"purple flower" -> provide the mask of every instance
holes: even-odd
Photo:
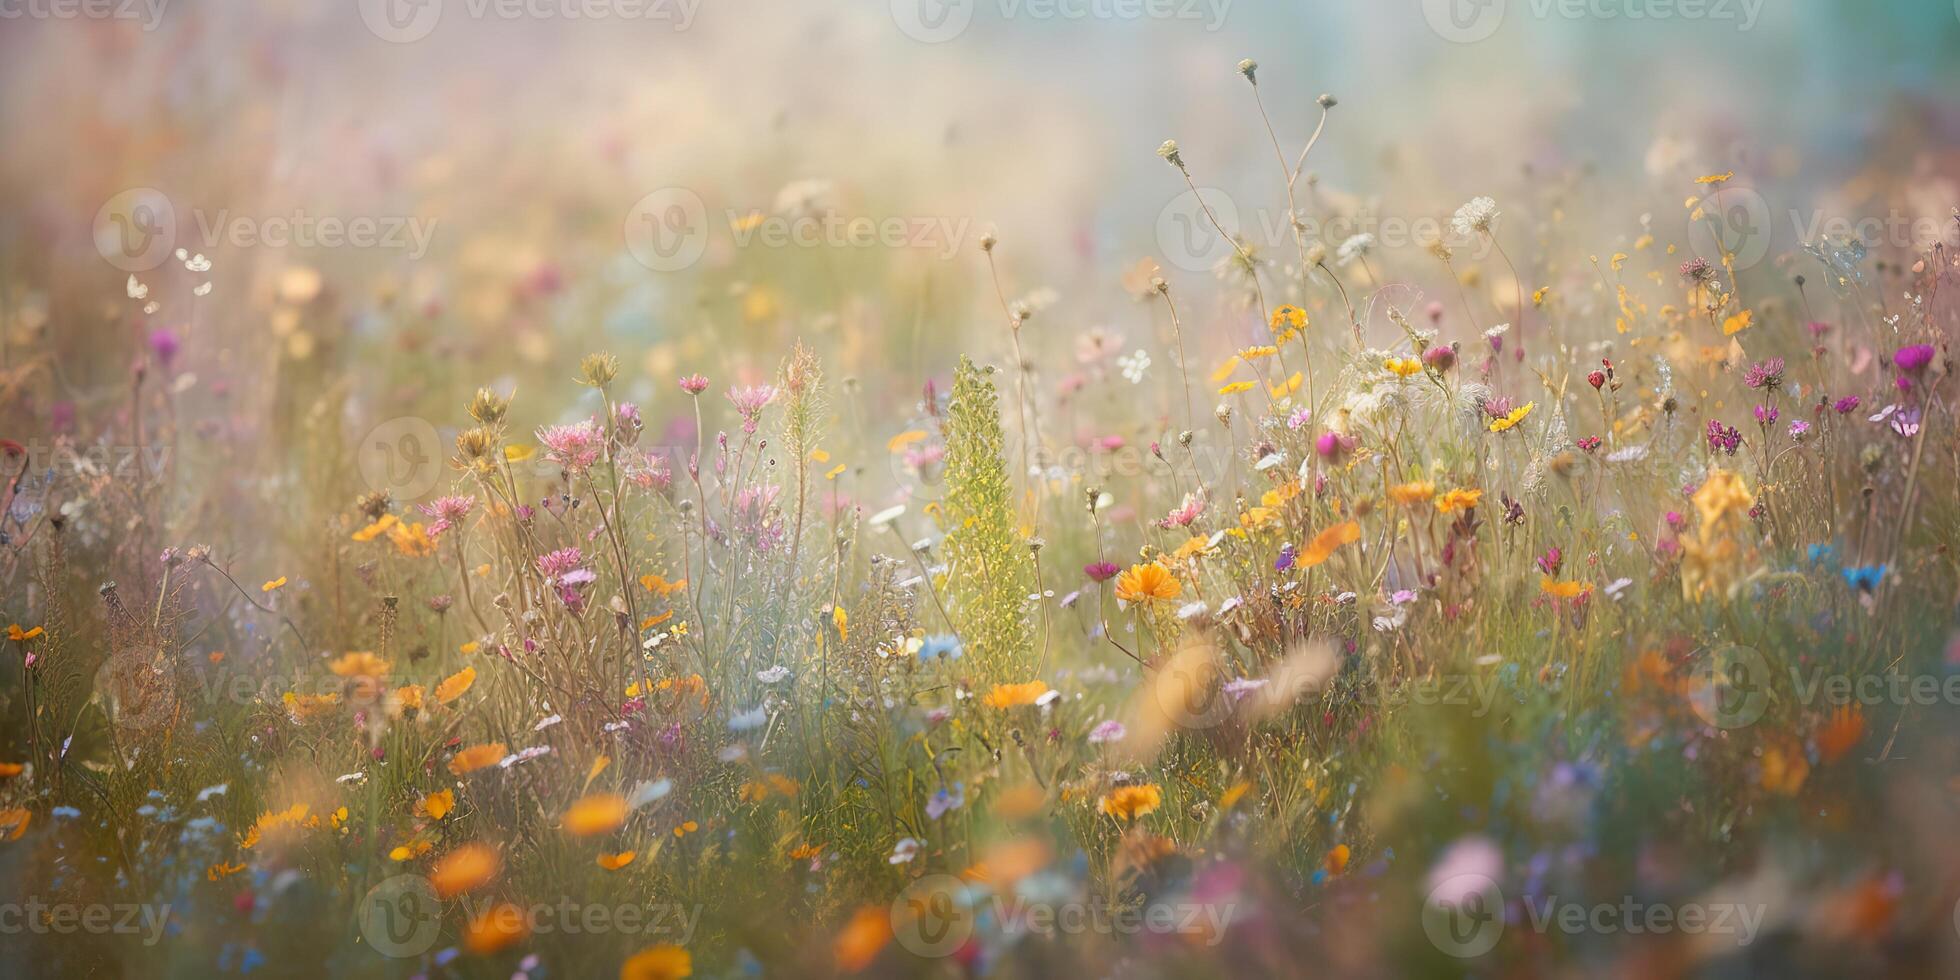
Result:
[[[1751,388],[1764,388],[1773,390],[1781,385],[1785,369],[1785,360],[1779,357],[1774,357],[1754,364],[1745,371],[1744,380],[1746,385]]]
[[[1774,406],[1759,405],[1754,407],[1753,413],[1757,421],[1765,426],[1774,424],[1778,420],[1779,412]]]
[[[149,334],[148,341],[153,354],[163,367],[169,368],[180,349],[181,343],[175,334],[168,329],[160,328]]]
[[[1794,439],[1800,440],[1810,433],[1811,428],[1810,424],[1806,421],[1799,419],[1791,422],[1789,426],[1789,435]]]
[[[472,509],[476,501],[473,496],[451,495],[438,498],[430,503],[416,505],[418,510],[426,516],[434,519],[425,531],[430,539],[434,540],[447,530],[464,520]]]
[[[1742,442],[1741,433],[1736,429],[1726,425],[1716,419],[1710,419],[1707,424],[1707,440],[1711,452],[1721,451],[1733,456]]]
[[[1093,744],[1102,744],[1120,740],[1126,736],[1126,727],[1119,721],[1111,719],[1099,723],[1088,735],[1088,741]]]
[[[1286,572],[1292,568],[1296,559],[1296,551],[1294,545],[1289,542],[1282,546],[1273,567],[1279,572]]]
[[[1916,374],[1922,372],[1931,362],[1935,354],[1935,349],[1932,345],[1920,344],[1903,347],[1893,354],[1893,363],[1901,371]]]
[[[1858,396],[1852,395],[1840,399],[1834,403],[1833,408],[1836,412],[1842,415],[1856,411],[1862,402]]]
[[[1099,583],[1104,582],[1118,574],[1120,570],[1116,564],[1105,561],[1098,561],[1084,566],[1084,572],[1092,580]]]

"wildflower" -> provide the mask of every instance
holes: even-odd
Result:
[[[1473,509],[1480,501],[1482,491],[1478,489],[1453,488],[1436,501],[1436,506],[1439,512],[1447,514]]]
[[[1745,371],[1744,382],[1749,388],[1774,390],[1782,384],[1785,370],[1785,361],[1779,357],[1772,357],[1766,360],[1753,364]]]
[[[918,657],[922,662],[935,659],[956,660],[962,656],[963,651],[957,638],[951,635],[942,634],[924,638],[918,649]]]
[[[523,939],[530,934],[526,911],[511,903],[500,903],[481,910],[464,925],[463,946],[474,955],[489,956]]]
[[[389,664],[371,652],[352,652],[334,660],[329,666],[332,673],[341,677],[386,677],[389,671]]]
[[[1773,406],[1759,405],[1753,407],[1753,415],[1759,424],[1766,427],[1776,423],[1780,414],[1778,409]]]
[[[1834,411],[1841,415],[1846,415],[1856,411],[1862,402],[1856,394],[1838,399],[1832,406]]]
[[[681,377],[678,382],[682,390],[692,396],[697,396],[710,386],[710,380],[699,373]]]
[[[1162,804],[1162,792],[1155,784],[1140,784],[1118,787],[1103,795],[1097,808],[1104,814],[1123,821],[1133,821],[1156,811]]]
[[[1322,433],[1315,441],[1315,450],[1318,455],[1332,463],[1354,449],[1358,441],[1351,436],[1331,430]]]
[[[741,417],[744,434],[752,435],[757,431],[762,410],[776,398],[778,392],[775,387],[768,385],[733,387],[725,395]]]
[[[1288,329],[1297,330],[1305,328],[1309,322],[1307,313],[1300,307],[1287,303],[1274,309],[1268,322],[1272,330],[1276,334]]]
[[[1589,385],[1598,390],[1602,389],[1605,384],[1607,379],[1605,373],[1599,370],[1594,370],[1587,375],[1587,381]]]
[[[1741,434],[1737,429],[1727,426],[1716,419],[1709,419],[1706,429],[1706,438],[1711,452],[1721,451],[1731,456],[1735,454],[1742,441]]]
[[[420,798],[415,805],[415,813],[439,821],[455,810],[455,798],[452,790],[445,789]]]
[[[1343,267],[1363,259],[1376,245],[1375,235],[1365,232],[1351,236],[1342,242],[1337,251],[1337,263]]]
[[[1094,582],[1101,583],[1117,575],[1121,570],[1116,564],[1105,561],[1099,561],[1084,565],[1084,573]]]
[[[490,883],[501,870],[501,858],[497,851],[489,845],[480,843],[466,843],[449,852],[438,860],[430,875],[430,882],[439,898],[445,899],[476,890]]]
[[[1176,598],[1182,591],[1181,583],[1163,566],[1154,562],[1138,564],[1123,572],[1117,579],[1116,593],[1119,600],[1128,603],[1138,603],[1155,600],[1167,601]]]
[[[1603,441],[1597,436],[1585,436],[1576,441],[1575,446],[1590,455],[1596,453],[1599,448],[1603,445]]]
[[[619,980],[681,980],[692,975],[692,962],[690,952],[678,945],[662,943],[643,949],[626,960],[621,967]]]
[[[610,384],[617,376],[619,365],[617,357],[609,353],[592,353],[584,356],[580,363],[580,383],[590,387],[602,388]]]
[[[1146,373],[1152,362],[1147,350],[1138,349],[1130,354],[1121,356],[1117,360],[1119,367],[1124,378],[1133,384],[1140,384],[1144,379]]]
[[[1126,727],[1119,721],[1111,719],[1102,722],[1093,728],[1087,737],[1088,742],[1092,744],[1104,744],[1122,740],[1126,734]]]
[[[1168,513],[1166,517],[1156,523],[1159,528],[1168,529],[1174,527],[1189,527],[1203,512],[1207,504],[1205,493],[1201,490],[1185,494],[1180,505]]]
[[[925,844],[923,840],[909,836],[901,838],[895,845],[893,851],[887,862],[894,865],[908,863],[914,859]]]
[[[1021,683],[995,685],[983,698],[983,704],[990,708],[1001,709],[1032,705],[1051,690],[1043,681],[1035,680]]]
[[[1489,431],[1499,433],[1510,430],[1519,424],[1535,407],[1535,402],[1527,402],[1525,405],[1515,408],[1492,420],[1488,426]]]
[[[1476,234],[1488,234],[1500,214],[1495,201],[1490,196],[1479,196],[1458,208],[1452,217],[1452,229],[1460,238],[1469,238]]]
[[[452,757],[448,766],[450,772],[458,776],[498,764],[508,753],[508,749],[503,742],[493,742],[468,747],[459,751]]]
[[[927,801],[926,812],[929,819],[937,820],[949,812],[958,809],[964,805],[964,785],[957,782],[951,791],[942,787]]]
[[[1809,422],[1798,418],[1790,423],[1788,431],[1792,439],[1800,441],[1810,433],[1812,427]]]
[[[1679,270],[1680,277],[1691,285],[1698,286],[1711,282],[1714,277],[1714,269],[1705,258],[1698,256],[1683,263]]]
[[[1561,569],[1563,562],[1562,550],[1556,546],[1551,546],[1544,554],[1536,559],[1536,564],[1547,576],[1556,577]]]
[[[33,639],[42,635],[44,631],[43,627],[37,626],[24,630],[18,623],[8,625],[7,632],[7,637],[10,641],[23,642]]]
[[[1431,346],[1422,355],[1423,362],[1438,372],[1444,372],[1450,370],[1455,364],[1458,352],[1456,344]]]
[[[1835,708],[1825,724],[1817,733],[1817,744],[1820,757],[1827,763],[1834,762],[1850,751],[1864,737],[1866,725],[1861,705],[1853,703]]]
[[[1340,547],[1358,541],[1361,535],[1359,524],[1354,521],[1345,521],[1324,529],[1306,544],[1298,561],[1302,567],[1311,568],[1323,563]]]
[[[536,436],[547,449],[546,458],[574,474],[583,474],[600,458],[604,444],[604,434],[596,420],[588,419],[578,423],[544,427],[537,430]]]
[[[1384,369],[1400,378],[1406,379],[1422,372],[1423,368],[1422,362],[1416,358],[1391,358],[1385,361],[1383,365]]]
[[[1875,592],[1882,583],[1887,569],[1885,564],[1860,567],[1845,567],[1840,571],[1847,585],[1861,592],[1868,593]]]
[[[1924,371],[1934,358],[1936,352],[1933,346],[1924,344],[1902,347],[1893,354],[1892,363],[1899,370],[1906,373],[1916,375]]]
[[[572,804],[564,814],[561,823],[562,829],[574,836],[592,836],[611,832],[624,825],[629,810],[625,796],[613,793],[596,793],[584,797]]]
[[[438,704],[446,705],[456,700],[471,688],[476,677],[475,667],[466,667],[441,681],[435,689],[434,696]]]
[[[601,868],[609,871],[618,870],[632,863],[637,858],[637,852],[632,850],[615,853],[600,853],[596,858],[595,863]]]

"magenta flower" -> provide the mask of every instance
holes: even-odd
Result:
[[[582,552],[576,547],[569,547],[550,552],[537,558],[537,568],[545,577],[555,579],[577,569],[583,562]]]
[[[1921,373],[1931,362],[1936,352],[1933,346],[1924,344],[1905,346],[1895,352],[1892,361],[1899,370],[1913,374]]]
[[[476,500],[473,496],[451,495],[438,498],[427,504],[418,504],[417,509],[427,517],[432,518],[432,522],[426,529],[427,536],[433,540],[452,527],[464,520],[472,510]]]
[[[1116,564],[1105,561],[1098,561],[1084,566],[1084,572],[1092,580],[1099,583],[1104,582],[1118,574],[1120,570]]]
[[[546,457],[572,473],[584,473],[600,458],[604,445],[603,432],[596,420],[588,419],[580,423],[544,427],[537,430],[537,437],[547,448]]]
[[[703,375],[697,373],[680,378],[678,382],[683,391],[691,395],[698,395],[709,387],[710,383],[708,378]]]
[[[1779,357],[1773,357],[1764,361],[1755,363],[1745,371],[1744,380],[1746,385],[1751,388],[1764,388],[1773,390],[1781,385],[1785,369],[1785,361]]]
[[[1841,416],[1856,411],[1862,402],[1858,396],[1852,395],[1840,399],[1834,403],[1833,408]]]
[[[1716,419],[1710,419],[1707,424],[1706,434],[1709,447],[1711,452],[1721,451],[1733,456],[1741,444],[1742,440],[1740,432]]]

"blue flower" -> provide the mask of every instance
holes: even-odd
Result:
[[[1881,583],[1886,571],[1887,566],[1881,564],[1867,567],[1845,567],[1841,572],[1848,585],[1865,592],[1875,591]]]
[[[962,656],[963,650],[957,638],[951,635],[942,634],[925,637],[917,653],[921,662],[939,658],[955,660]]]
[[[1825,543],[1816,543],[1808,546],[1808,559],[1811,564],[1822,564],[1835,561],[1835,551],[1832,545]]]

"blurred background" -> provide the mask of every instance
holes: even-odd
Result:
[[[0,168],[0,244],[9,359],[47,352],[59,383],[9,389],[12,424],[59,433],[115,397],[117,381],[161,329],[177,365],[198,367],[186,396],[225,398],[234,446],[284,413],[339,411],[354,431],[405,412],[446,420],[477,383],[562,382],[582,351],[606,346],[641,368],[632,397],[672,397],[671,376],[699,369],[729,380],[766,376],[794,338],[808,338],[850,374],[879,374],[866,405],[903,413],[924,377],[947,373],[955,349],[1005,358],[1004,317],[977,245],[996,232],[1005,294],[1040,311],[1029,358],[1066,367],[1085,330],[1117,349],[1167,329],[1135,296],[1153,260],[1175,286],[1216,291],[1214,266],[1230,255],[1155,149],[1167,137],[1247,246],[1290,255],[1281,154],[1291,162],[1321,117],[1318,95],[1339,99],[1297,191],[1330,251],[1357,229],[1379,239],[1356,287],[1406,282],[1418,295],[1448,289],[1422,238],[1472,195],[1495,196],[1529,280],[1590,282],[1583,257],[1627,250],[1644,233],[1689,246],[1682,204],[1697,176],[1728,171],[1762,195],[1772,261],[1796,253],[1817,217],[1880,218],[1901,255],[1948,214],[1960,172],[1960,15],[1950,0],[1868,3],[1777,0],[1396,0],[1273,4],[1239,0],[366,0],[346,3],[16,0],[0,24],[0,119],[10,140]],[[1230,289],[1214,303],[1191,299],[1200,349],[1225,349],[1255,334]],[[1273,138],[1235,64],[1252,57]],[[859,240],[845,226],[794,222],[813,215],[874,221]]]

